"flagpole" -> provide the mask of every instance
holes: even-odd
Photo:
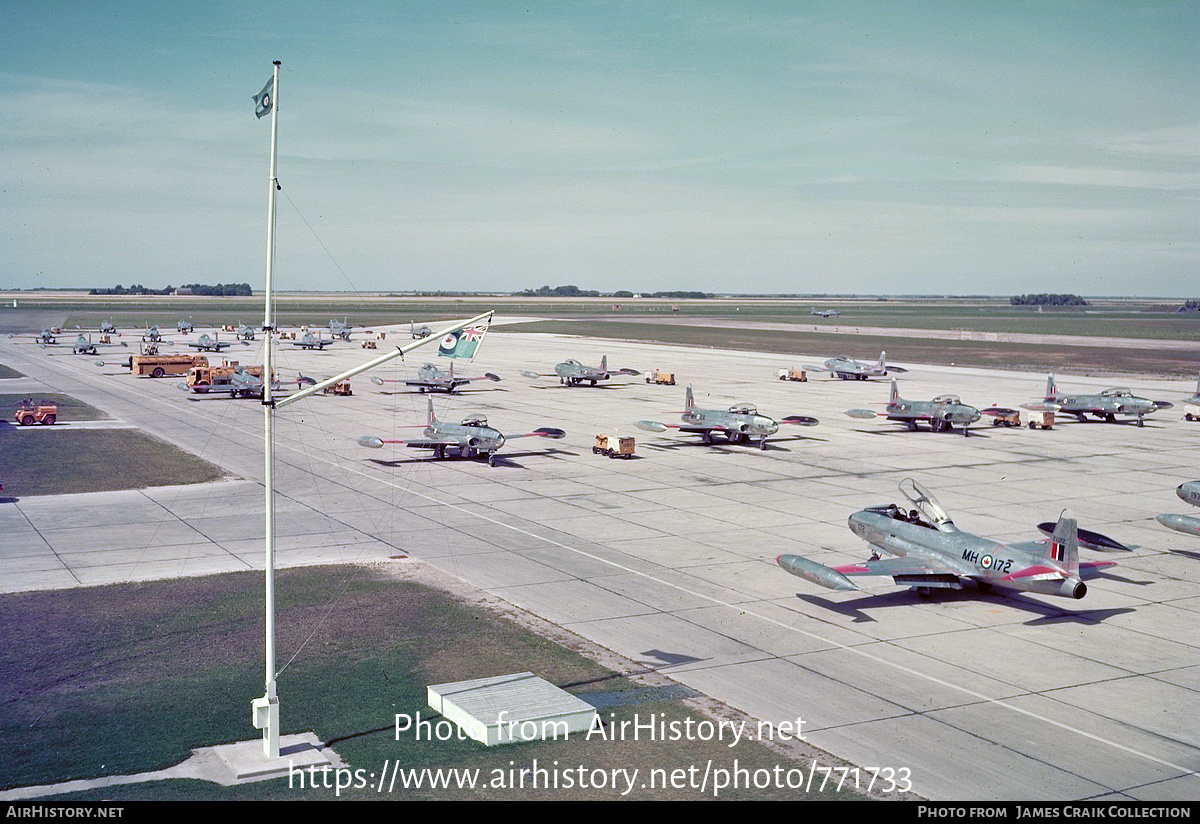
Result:
[[[272,341],[274,336],[273,311],[273,274],[275,251],[275,227],[276,219],[278,94],[280,61],[274,61],[271,88],[271,136],[267,230],[266,267],[263,330],[266,339],[263,382],[264,436],[265,544],[265,614],[264,629],[265,687],[263,697],[252,701],[252,716],[254,727],[262,730],[264,755],[268,758],[280,757],[279,730],[279,701],[277,692],[275,666],[275,596],[274,565],[275,559],[274,444],[274,418]]]

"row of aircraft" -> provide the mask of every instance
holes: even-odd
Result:
[[[1107,422],[1116,422],[1117,416],[1136,418],[1137,427],[1144,426],[1144,416],[1174,406],[1170,401],[1146,399],[1135,395],[1127,388],[1111,388],[1098,393],[1069,394],[1059,391],[1054,375],[1049,375],[1042,401],[1021,404],[1024,409],[1074,417],[1082,423],[1089,415]],[[976,408],[962,402],[958,395],[942,395],[928,401],[911,401],[900,397],[897,382],[893,378],[889,399],[884,412],[860,408],[845,411],[849,417],[863,419],[883,418],[905,423],[914,431],[920,423],[926,423],[933,431],[951,431],[957,426],[968,436],[970,425],[985,415],[999,418],[1013,416],[1017,410],[1001,407]],[[1200,397],[1200,382],[1196,393]]]

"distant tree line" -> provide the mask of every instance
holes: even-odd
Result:
[[[616,298],[633,298],[635,293],[625,290],[621,290],[611,293],[603,293],[593,290],[581,290],[578,286],[568,285],[553,287],[544,285],[537,289],[527,289],[520,292],[513,293],[514,296],[527,297],[595,297],[606,296]],[[644,297],[682,299],[700,299],[712,297],[712,294],[696,291],[660,291],[651,293],[637,293]]]
[[[218,284],[214,285],[198,284],[187,284],[179,288],[190,290],[192,294],[211,296],[253,296],[253,290],[247,282],[239,284]]]
[[[1010,300],[1010,304],[1017,306],[1030,306],[1034,305],[1041,306],[1084,306],[1088,305],[1087,301],[1075,294],[1059,294],[1042,293],[1013,296]]]
[[[218,284],[214,285],[200,284],[186,284],[178,288],[180,290],[186,290],[192,294],[206,296],[252,296],[253,292],[248,283],[240,284]],[[176,293],[177,287],[169,285],[162,289],[154,289],[137,284],[126,287],[120,285],[110,288],[92,288],[88,294],[95,295],[170,295]]]
[[[138,284],[127,287],[120,285],[110,288],[92,288],[89,293],[92,295],[163,295],[172,294],[176,288],[168,285],[165,289],[157,290]]]
[[[596,291],[582,290],[573,285],[567,285],[552,287],[545,285],[537,289],[526,289],[520,292],[514,293],[516,296],[529,297],[600,297],[600,292]]]

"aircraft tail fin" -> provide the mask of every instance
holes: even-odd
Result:
[[[1071,575],[1078,575],[1079,569],[1077,519],[1068,511],[1064,509],[1054,528],[1052,539],[1046,545],[1045,553],[1050,559],[1062,564]]]
[[[881,353],[877,365],[880,370],[886,371],[886,351],[881,351]]]
[[[1049,374],[1047,380],[1045,398],[1050,399],[1056,397],[1057,391],[1055,379],[1053,374]]]
[[[607,356],[603,354],[600,364],[600,372],[608,372],[607,365]]]
[[[898,392],[898,386],[897,381],[894,377],[891,382],[891,387],[889,401],[891,403],[895,403],[900,400]]]
[[[693,392],[691,384],[686,387],[685,400],[685,412],[689,413],[694,409],[695,405]]]
[[[434,428],[438,423],[434,409],[433,401],[432,397],[427,397],[428,403],[428,418],[427,425]]]

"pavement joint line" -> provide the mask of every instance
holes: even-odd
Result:
[[[46,538],[21,507],[19,501],[14,501],[14,504],[31,528],[46,547],[53,555],[55,559],[63,568],[77,583],[82,585],[82,582],[68,564],[64,562],[60,554]]]

